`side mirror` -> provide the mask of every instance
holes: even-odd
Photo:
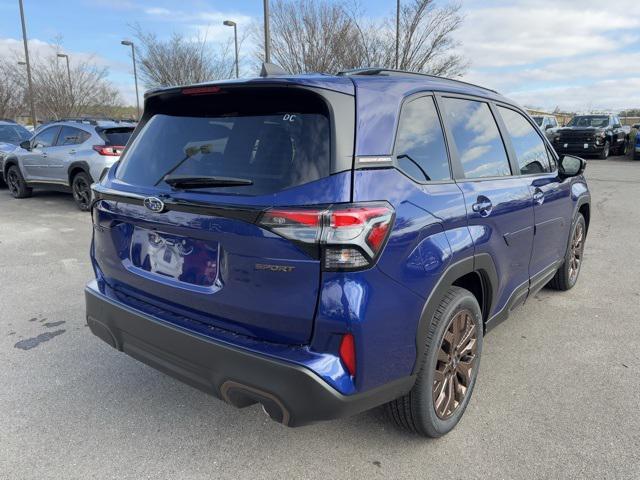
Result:
[[[29,150],[31,150],[31,144],[29,140],[24,140],[26,141],[22,141],[19,145],[22,149]]]
[[[569,155],[564,155],[560,160],[560,175],[566,178],[581,175],[584,171],[586,167],[586,161],[582,158]]]
[[[550,129],[554,127],[550,124],[548,124],[545,126],[545,130],[549,130]]]

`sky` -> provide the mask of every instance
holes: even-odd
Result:
[[[640,8],[637,0],[615,0],[608,3],[601,0],[460,0],[464,23],[455,35],[460,44],[459,50],[469,62],[469,68],[462,79],[495,89],[524,105],[550,110],[557,108],[573,111],[608,110],[616,111],[627,108],[640,108]],[[131,62],[127,48],[120,45],[120,40],[130,38],[135,23],[163,38],[177,32],[195,36],[205,33],[210,42],[226,42],[234,31],[222,25],[224,19],[237,21],[240,37],[252,22],[261,21],[263,1],[259,0],[180,0],[24,0],[31,54],[43,53],[57,38],[71,58],[90,58],[109,69],[109,79],[120,91],[125,103],[134,104],[135,98]],[[12,51],[21,52],[21,33],[18,0],[0,0],[0,56],[12,55]],[[361,0],[367,15],[374,18],[394,13],[395,0]],[[247,41],[243,46],[245,56],[253,46]]]

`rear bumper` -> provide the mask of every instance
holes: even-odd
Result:
[[[261,355],[181,329],[108,298],[99,291],[95,281],[86,286],[85,293],[87,321],[92,333],[113,347],[165,373],[241,408],[256,403],[261,403],[272,419],[289,426],[298,426],[317,421],[349,416],[372,408],[397,398],[410,390],[414,382],[414,377],[403,378],[369,391],[352,395],[342,395],[307,368]]]

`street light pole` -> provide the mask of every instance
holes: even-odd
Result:
[[[396,31],[395,54],[395,68],[398,69],[399,67],[399,44],[400,22],[400,0],[397,0],[396,19]]]
[[[136,96],[137,115],[138,121],[140,118],[140,107],[139,100],[138,85],[137,72],[135,56],[135,50],[134,43],[130,41],[124,40],[120,42],[122,45],[131,47],[132,57],[134,76]]]
[[[34,99],[33,88],[30,65],[29,59],[28,46],[26,27],[24,12],[23,1],[19,0],[19,6],[20,10],[23,39],[25,55],[25,60],[27,75],[29,93],[31,116],[34,129],[38,126],[36,124],[37,120],[36,117]]]
[[[269,0],[264,0],[263,4],[264,6],[264,24],[265,58],[265,62],[270,64],[270,40],[269,17]]]
[[[73,90],[71,78],[70,67],[70,62],[69,55],[65,54],[58,53],[57,56],[59,58],[65,58],[66,60],[67,71],[70,95],[70,99],[73,104]]]
[[[226,20],[222,23],[226,26],[232,26],[234,29],[235,56],[235,68],[236,78],[239,78],[239,66],[238,47],[237,30],[237,26],[236,22],[230,20]]]

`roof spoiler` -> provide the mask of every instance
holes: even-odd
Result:
[[[272,77],[283,76],[290,75],[283,68],[278,65],[271,63],[263,62],[260,73],[260,77],[266,78],[267,77]]]

